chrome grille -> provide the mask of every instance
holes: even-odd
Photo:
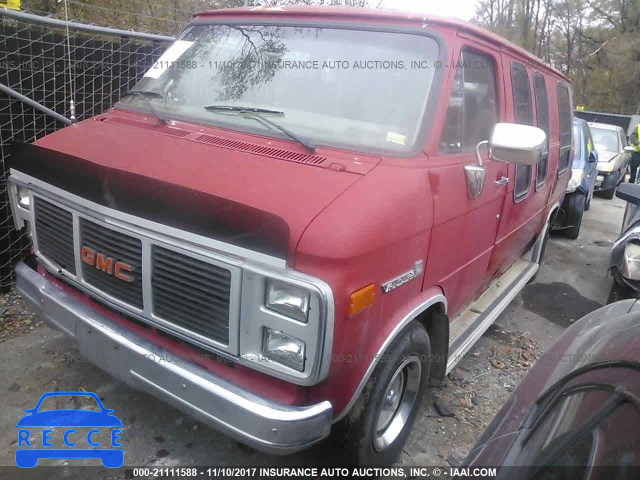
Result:
[[[80,218],[80,247],[88,247],[98,254],[103,256],[102,265],[94,259],[93,265],[83,261],[81,266],[84,279],[87,283],[113,297],[139,309],[143,309],[142,278],[142,245],[140,240],[83,218]],[[126,275],[131,277],[133,281],[129,282],[115,276],[115,262],[123,262],[131,267],[131,271],[127,271]]]
[[[73,233],[73,220],[72,213],[60,207],[39,198],[34,198],[35,225],[37,234],[37,247],[40,254],[54,264],[74,274],[76,273],[75,264]]]
[[[38,253],[50,268],[62,267],[65,271],[64,277],[99,300],[155,327],[169,332],[177,337],[205,348],[213,348],[234,354],[238,353],[238,332],[241,270],[238,266],[219,258],[208,258],[207,252],[184,250],[171,239],[166,243],[156,237],[152,231],[150,237],[130,228],[98,219],[74,208],[62,208],[38,195],[34,195],[33,223]],[[117,261],[123,263],[125,268],[116,271]]]
[[[158,317],[226,345],[229,343],[229,312],[231,281],[231,272],[226,269],[162,247],[154,246],[152,250],[152,285],[154,314]]]

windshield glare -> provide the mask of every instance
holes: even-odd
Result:
[[[600,151],[601,150],[617,153],[619,152],[618,133],[614,130],[602,129],[595,127],[591,127],[591,131],[592,137],[596,150]]]
[[[162,96],[129,95],[118,104],[123,107],[150,113],[150,104],[168,117],[281,137],[281,133],[257,122],[245,115],[206,111],[204,106],[227,105],[282,111],[284,115],[270,118],[280,125],[319,144],[365,151],[410,152],[419,136],[427,99],[436,69],[439,47],[434,39],[421,35],[325,28],[247,25],[196,25],[189,28],[144,76],[134,89],[159,92]]]

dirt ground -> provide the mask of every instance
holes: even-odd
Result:
[[[609,201],[594,197],[591,210],[586,212],[580,237],[572,242],[554,234],[547,249],[545,262],[535,282],[527,286],[447,378],[445,385],[430,392],[398,464],[409,466],[442,466],[459,464],[500,407],[504,403],[535,361],[572,322],[605,303],[611,280],[606,274],[610,248],[620,229],[624,203],[617,199]],[[14,465],[14,450],[17,439],[15,423],[22,416],[24,408],[31,408],[43,392],[55,390],[85,390],[97,393],[108,408],[113,408],[124,424],[122,435],[126,465],[148,466],[317,464],[332,457],[331,445],[327,442],[290,457],[272,457],[248,449],[150,396],[133,390],[110,377],[77,355],[72,342],[60,333],[45,326],[26,310],[16,293],[0,294],[0,436],[8,440],[0,444],[0,466]],[[43,460],[39,465],[65,465],[66,460]],[[433,405],[435,401],[453,416],[442,416]],[[87,461],[86,465],[98,465],[98,461]]]

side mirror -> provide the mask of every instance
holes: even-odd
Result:
[[[591,163],[597,163],[598,161],[599,156],[597,150],[594,149],[589,155],[588,162]]]
[[[618,187],[616,191],[616,196],[621,199],[627,202],[640,206],[640,184],[622,183]]]
[[[632,153],[635,152],[635,148],[633,146],[627,145],[629,146],[624,147],[624,151]]]
[[[491,159],[518,165],[534,165],[541,162],[546,145],[547,139],[544,131],[536,127],[518,124],[506,123],[497,123],[494,128],[489,143],[489,155]]]

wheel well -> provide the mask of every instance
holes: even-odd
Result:
[[[549,218],[550,225],[553,225],[560,210],[560,206],[558,204],[553,210]]]
[[[449,338],[449,319],[445,312],[443,304],[439,303],[430,307],[415,318],[424,326],[429,336],[431,351],[430,373],[429,380],[429,385],[437,385],[441,384],[445,377],[448,358]]]

